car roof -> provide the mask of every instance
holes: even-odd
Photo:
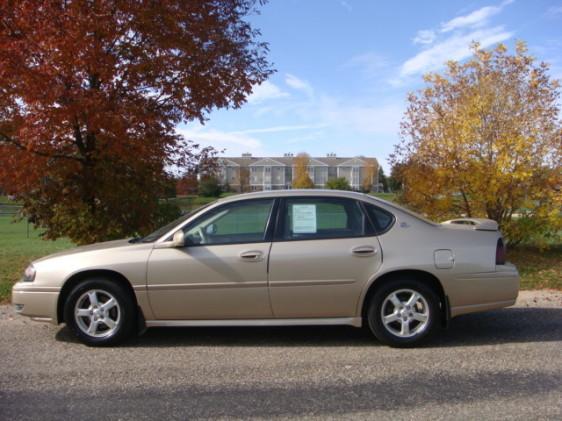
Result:
[[[237,194],[223,198],[218,200],[219,203],[225,203],[235,201],[248,199],[271,198],[294,196],[299,196],[316,197],[320,196],[327,197],[325,196],[334,197],[344,197],[362,200],[369,200],[374,199],[378,201],[378,198],[362,193],[350,191],[326,189],[286,189],[282,190],[274,190]]]

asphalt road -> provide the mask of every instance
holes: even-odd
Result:
[[[421,349],[396,350],[379,345],[366,331],[349,327],[294,328],[201,328],[155,329],[119,348],[101,349],[88,348],[76,342],[65,328],[30,321],[16,315],[6,306],[0,306],[0,419],[102,419],[281,418],[472,419],[562,419],[562,294],[524,293],[518,307],[457,318],[439,337]]]

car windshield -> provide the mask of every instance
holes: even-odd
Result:
[[[212,202],[207,204],[199,207],[183,215],[162,227],[158,229],[152,233],[140,239],[141,242],[146,243],[153,242],[172,229],[176,226],[179,225],[193,215],[198,212],[207,207],[217,202],[215,201]]]

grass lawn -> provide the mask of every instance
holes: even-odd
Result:
[[[373,196],[390,202],[394,201],[395,197],[395,193],[368,193]]]
[[[10,297],[12,284],[21,277],[23,271],[29,262],[40,257],[71,247],[72,243],[68,240],[47,241],[40,238],[39,233],[30,226],[29,237],[26,236],[27,223],[23,221],[12,223],[14,217],[8,216],[0,216],[0,302],[6,302]]]
[[[69,240],[46,241],[41,239],[38,232],[30,226],[30,239],[26,236],[27,224],[23,221],[13,223],[13,218],[8,216],[0,216],[0,302],[7,302],[10,297],[11,286],[18,279],[28,263],[35,259],[74,246]],[[562,290],[562,244],[557,244],[544,252],[532,247],[523,247],[516,249],[508,249],[508,260],[517,265],[522,278],[521,289],[533,289],[550,288]],[[194,196],[174,198],[183,209],[188,210],[196,206],[201,206],[216,199],[206,198]],[[391,194],[375,194],[387,200],[392,200]]]
[[[549,249],[542,251],[533,247],[522,247],[515,249],[508,249],[508,260],[516,265],[521,275],[521,289],[538,289],[549,288],[562,290],[562,244],[552,245]]]

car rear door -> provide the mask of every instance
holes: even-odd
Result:
[[[269,288],[273,314],[277,318],[355,317],[358,301],[365,284],[377,271],[381,264],[381,249],[373,229],[358,200],[342,197],[291,197],[283,199],[280,204],[277,228],[269,259]]]

